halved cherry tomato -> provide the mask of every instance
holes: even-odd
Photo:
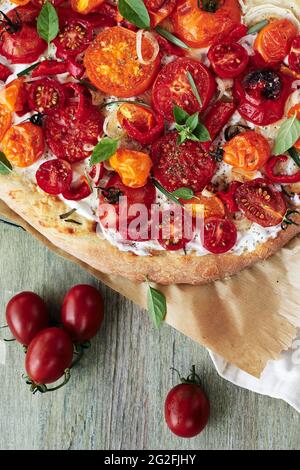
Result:
[[[174,9],[176,4],[176,0],[145,0],[144,2],[147,9],[149,13],[151,23],[151,27],[153,28],[159,24],[164,19],[169,16]]]
[[[209,148],[212,141],[218,136],[233,114],[236,109],[236,104],[233,102],[227,102],[219,100],[214,103],[210,108],[206,116],[205,115],[204,123],[211,137],[211,141],[202,144],[205,148]]]
[[[61,74],[67,72],[67,62],[63,61],[59,61],[50,59],[47,59],[43,61],[32,71],[32,78],[39,77],[53,75]]]
[[[61,159],[54,159],[45,162],[40,166],[36,173],[36,180],[39,187],[44,191],[49,194],[58,195],[69,189],[72,182],[73,174],[71,165],[67,162]]]
[[[174,121],[173,110],[175,104],[181,107],[190,114],[198,111],[202,111],[206,109],[215,91],[216,87],[215,80],[205,65],[198,61],[190,58],[186,58],[182,57],[164,66],[158,75],[152,90],[152,95],[153,105],[156,111],[164,116],[168,121]],[[199,104],[192,90],[187,74],[187,72],[190,72],[197,88],[203,106]]]
[[[221,34],[225,35],[230,32],[237,23],[240,23],[241,13],[240,5],[238,0],[213,0],[207,3],[207,7],[201,2],[197,0],[179,0],[176,7],[171,16],[175,32],[182,40],[192,47],[206,47],[212,44],[217,37]]]
[[[17,78],[5,86],[0,92],[0,104],[8,110],[12,112],[19,112],[23,110],[26,99],[26,95],[25,83],[24,78]]]
[[[219,77],[224,78],[234,78],[241,74],[246,68],[248,64],[249,58],[247,51],[244,47],[237,43],[225,43],[221,44],[212,45],[208,52],[208,57],[215,72]]]
[[[158,56],[150,64],[143,64],[139,62],[136,50],[136,32],[117,26],[102,31],[88,48],[85,53],[84,60],[87,75],[93,84],[102,91],[110,95],[121,97],[129,97],[141,94],[151,86],[158,72],[160,61]],[[142,46],[143,59],[147,62],[153,55],[153,47],[149,39],[143,37]]]
[[[218,197],[222,200],[226,207],[227,211],[231,214],[233,214],[239,210],[238,206],[235,200],[235,194],[237,189],[242,183],[238,181],[232,181],[226,191],[220,191],[217,193]]]
[[[204,217],[205,219],[209,217],[214,217],[225,218],[225,210],[224,205],[221,199],[217,196],[212,195],[210,197],[202,195],[201,193],[196,193],[192,199],[188,200],[181,200],[186,205],[191,205],[192,213],[193,217]]]
[[[237,24],[233,24],[232,28],[224,33],[217,34],[217,35],[214,39],[213,44],[234,43],[235,43],[245,36],[247,35],[248,27],[247,25],[239,23],[235,23]]]
[[[96,145],[103,131],[103,118],[101,114],[95,107],[91,106],[85,109],[85,113],[78,113],[78,105],[74,104],[68,104],[62,109],[60,109],[53,114],[47,117],[45,121],[45,136],[47,144],[56,157],[64,159],[71,163],[77,162],[83,160],[91,155],[92,149],[87,149],[88,145],[92,147]]]
[[[67,58],[76,56],[87,48],[92,38],[92,29],[89,23],[83,19],[70,18],[72,19],[66,21],[56,38],[55,37],[54,44],[56,45],[57,49],[56,53],[57,57],[66,59]]]
[[[103,299],[99,291],[91,285],[76,285],[69,290],[66,295],[63,302],[61,314],[61,319],[64,330],[69,334],[73,341],[80,343],[87,341],[94,337],[101,327],[104,317],[104,304]]]
[[[62,192],[62,196],[67,200],[79,201],[80,200],[87,198],[92,192],[88,179],[84,176],[82,176],[77,183],[67,188]]]
[[[288,61],[290,69],[298,74],[300,74],[300,35],[299,35],[292,41],[290,52],[288,57]]]
[[[155,115],[153,111],[143,106],[131,103],[124,103],[119,108],[117,114],[117,118],[120,124],[126,131],[128,135],[144,145],[148,145],[154,142],[164,131],[164,121],[161,115]]]
[[[119,175],[124,185],[128,186],[132,188],[138,188],[143,186],[147,183],[152,165],[152,161],[148,154],[143,152],[140,152],[128,149],[123,148],[118,150],[109,160],[110,165]]]
[[[11,112],[7,110],[8,109],[1,104],[0,105],[0,142],[1,142],[5,134],[10,127],[12,123],[12,116],[13,116]]]
[[[201,146],[198,142],[188,140],[179,146],[177,144],[178,135],[176,131],[172,131],[159,139],[151,146],[151,155],[154,165],[153,173],[156,179],[169,191],[173,191],[182,187],[188,187],[194,190],[195,192],[202,191],[207,184],[211,181],[216,169],[216,162]]]
[[[272,124],[282,118],[286,101],[292,90],[291,85],[293,80],[286,75],[272,69],[251,68],[242,76],[235,79],[233,93],[238,103],[238,110],[244,119],[261,126]]]
[[[2,141],[2,145],[3,151],[12,165],[19,167],[27,167],[31,165],[41,157],[44,151],[45,146],[42,128],[29,122],[22,123],[12,126],[6,133]]]
[[[95,9],[102,4],[105,0],[71,0],[71,3],[72,9],[79,13],[84,14],[86,14],[90,12]]]
[[[297,36],[298,31],[295,25],[287,19],[279,19],[271,22],[267,25],[259,32],[254,44],[254,48],[262,57],[266,63],[277,63],[283,61],[283,60],[289,52],[293,39]]]
[[[295,116],[296,113],[296,119],[300,120],[300,104],[295,104],[297,105],[292,106],[288,112],[288,117],[291,118]],[[300,150],[300,138],[294,143],[294,147],[299,150]]]
[[[51,79],[47,78],[42,78],[42,79],[35,81],[30,85],[29,89],[28,102],[30,110],[33,110],[45,114],[52,114],[58,110],[62,108],[65,102],[65,96],[64,87],[56,80]]]
[[[224,154],[223,158],[224,162],[233,166],[250,171],[258,170],[264,165],[270,156],[271,149],[267,139],[262,135],[252,130],[238,134],[223,146]]]
[[[246,217],[250,220],[264,227],[268,227],[275,226],[281,223],[286,211],[286,204],[283,196],[281,192],[275,190],[273,186],[266,179],[258,178],[251,181],[246,182],[237,188],[235,198],[239,209],[243,211]]]
[[[37,384],[48,384],[54,382],[64,375],[65,370],[71,367],[73,355],[73,344],[68,334],[60,328],[53,327],[51,328],[47,328],[39,332],[30,343],[26,354],[25,363],[26,372],[32,381]]]
[[[220,254],[225,253],[232,249],[235,244],[237,240],[237,230],[235,224],[229,220],[216,217],[212,217],[205,220],[202,238],[202,243],[205,249],[214,254]]]
[[[6,66],[0,63],[0,80],[4,82],[6,81],[8,77],[12,74],[12,71]]]
[[[159,244],[169,251],[176,251],[180,249],[184,249],[185,246],[192,237],[186,238],[184,231],[184,213],[181,209],[175,212],[171,210],[164,210],[159,215],[160,219],[159,228],[159,236],[158,240]],[[191,233],[192,236],[192,230]]]
[[[28,346],[38,332],[48,327],[50,320],[45,303],[41,297],[34,293],[25,291],[18,294],[11,298],[6,307],[6,321],[15,339],[22,344]]]

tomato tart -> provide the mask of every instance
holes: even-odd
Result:
[[[228,277],[272,255],[300,232],[300,6],[298,1],[280,0],[130,0],[109,1],[97,0],[13,0],[2,2],[0,19],[0,198],[57,247],[104,273],[122,275],[134,281],[148,280],[163,284],[183,283],[201,284]]]

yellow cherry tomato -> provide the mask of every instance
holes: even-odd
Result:
[[[118,149],[116,153],[108,160],[111,166],[119,175],[124,185],[132,188],[136,188],[143,187],[147,182],[150,172],[152,165],[152,161],[149,155],[145,153],[127,149]]]

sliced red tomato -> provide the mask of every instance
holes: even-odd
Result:
[[[298,74],[300,74],[300,35],[299,35],[293,40],[288,58],[288,61],[290,69]]]
[[[67,200],[79,201],[80,200],[87,198],[92,192],[89,181],[88,180],[85,176],[82,176],[77,183],[67,188],[62,192],[62,196]]]
[[[242,183],[238,181],[232,181],[226,191],[218,191],[217,195],[223,202],[224,203],[229,214],[233,214],[239,210],[238,206],[235,200],[235,194],[237,189]]]
[[[291,86],[292,78],[272,69],[252,68],[246,71],[242,76],[235,79],[233,93],[238,102],[238,110],[244,119],[261,126],[272,124],[282,118],[286,101],[292,90]]]
[[[182,210],[175,212],[171,210],[165,210],[160,213],[159,236],[158,240],[159,244],[169,251],[176,251],[180,249],[184,249],[185,245],[191,240],[192,236],[189,238],[185,238],[184,227],[184,211]],[[191,232],[192,235],[192,229]]]
[[[49,59],[47,59],[43,61],[32,71],[32,76],[33,78],[38,77],[55,75],[65,73],[67,72],[67,63],[64,61],[60,61]]]
[[[225,253],[232,249],[235,244],[237,240],[237,230],[235,225],[231,220],[214,217],[212,217],[205,220],[203,234],[202,239],[203,237],[202,243],[205,249],[214,254],[220,254]]]
[[[30,110],[33,110],[45,114],[51,114],[55,112],[63,107],[65,102],[65,94],[64,87],[57,81],[52,79],[46,78],[42,78],[42,79],[35,81],[30,85],[29,89],[28,102]]]
[[[92,150],[87,149],[88,146],[95,146],[99,138],[102,134],[103,128],[103,118],[101,114],[96,108],[91,106],[87,110],[87,115],[78,116],[78,106],[75,104],[67,104],[64,108],[57,111],[45,120],[45,136],[47,144],[54,155],[67,161],[73,163],[80,161],[90,156]]]
[[[56,55],[60,58],[64,58],[73,57],[84,51],[88,46],[91,41],[92,37],[92,29],[89,23],[83,19],[72,18],[72,19],[66,21],[62,27],[57,37],[55,38],[54,43],[57,48]]]
[[[204,120],[204,124],[209,132],[211,139],[211,141],[205,144],[209,147],[211,142],[216,138],[222,130],[229,120],[235,111],[236,107],[235,103],[231,102],[227,102],[219,100],[214,103],[210,108]]]
[[[196,191],[202,191],[207,184],[211,181],[216,169],[216,162],[202,147],[200,143],[189,140],[178,146],[177,141],[178,135],[176,131],[172,131],[159,139],[151,146],[151,156],[154,163],[154,168],[153,173],[155,178],[169,191],[173,191],[182,187],[188,187]]]
[[[227,79],[228,78],[234,78],[241,74],[246,68],[248,64],[249,58],[247,51],[244,47],[237,43],[225,43],[213,45],[208,52],[208,57],[215,72],[219,77]]]
[[[248,219],[264,227],[268,227],[275,226],[281,223],[286,211],[286,204],[283,196],[281,192],[275,190],[273,186],[264,178],[258,178],[247,182],[246,182],[237,188],[235,195],[235,199],[240,210],[242,210]]]
[[[196,60],[182,57],[164,66],[158,75],[152,90],[152,95],[153,105],[157,112],[163,115],[168,121],[174,121],[173,110],[175,104],[181,107],[190,114],[198,111],[202,111],[206,109],[215,91],[216,87],[215,80],[205,65]],[[202,107],[198,102],[194,94],[187,74],[189,71],[194,81],[201,99]]]
[[[248,27],[247,25],[239,23],[237,23],[232,25],[230,31],[226,31],[225,33],[221,33],[215,36],[213,43],[216,44],[229,43],[233,42],[234,43],[238,41],[243,37],[247,35]]]
[[[0,80],[4,82],[6,81],[8,77],[12,74],[12,71],[6,66],[0,63]]]
[[[58,195],[69,189],[71,185],[73,174],[71,165],[67,162],[61,159],[54,159],[45,162],[40,166],[36,173],[36,178],[38,186],[44,191],[49,194]]]
[[[176,0],[145,0],[145,5],[149,13],[151,23],[151,27],[155,27],[156,26],[163,20],[171,14],[175,7],[177,2]]]
[[[11,27],[13,32],[5,31],[2,35],[0,50],[1,54],[7,58],[12,64],[23,63],[25,64],[35,62],[45,50],[47,46],[47,44],[38,34],[35,27],[28,24],[17,23]]]
[[[37,7],[31,2],[23,6],[19,6],[11,10],[7,13],[7,16],[11,19],[13,23],[20,23],[18,22],[35,25],[34,24],[36,19],[40,11],[40,7]]]
[[[120,106],[117,113],[117,117],[120,124],[126,131],[130,137],[131,137],[144,145],[148,145],[155,141],[164,131],[164,121],[161,115],[155,116],[154,112],[150,109],[143,106],[131,103],[125,103]]]
[[[157,74],[160,64],[160,59],[158,54],[154,60],[150,61],[155,51],[152,42],[144,36],[142,42],[142,55],[145,62],[149,61],[149,63],[143,64],[138,60],[136,47],[137,43],[136,33],[120,26],[116,26],[102,31],[95,39],[85,52],[84,61],[87,75],[91,82],[98,88],[109,95],[120,97],[130,97],[138,95],[147,90],[152,84]]]

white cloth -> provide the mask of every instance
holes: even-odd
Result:
[[[239,386],[264,395],[284,400],[300,413],[300,331],[298,332],[298,338],[294,340],[291,349],[286,352],[282,353],[279,359],[275,361],[269,361],[259,380],[258,379],[232,365],[222,358],[214,353],[210,352],[211,357],[220,376]]]

